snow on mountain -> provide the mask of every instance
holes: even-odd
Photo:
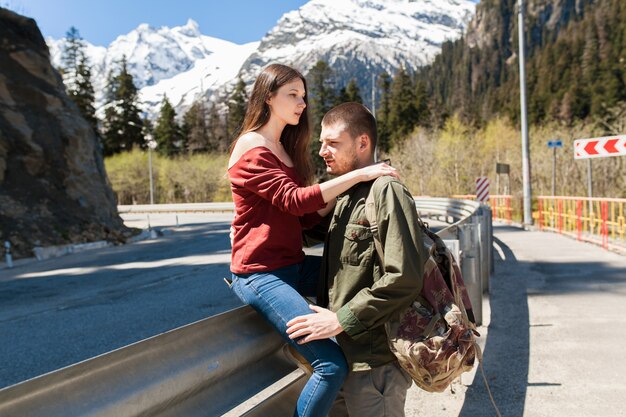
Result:
[[[412,69],[430,62],[446,40],[459,38],[474,12],[476,4],[468,0],[312,0],[299,9],[285,14],[271,31],[263,38],[257,51],[251,55],[244,65],[242,75],[244,79],[251,79],[266,65],[272,62],[279,62],[291,64],[306,74],[320,59],[324,60],[332,67],[339,82],[344,85],[354,76],[362,87],[369,81],[371,72],[378,74],[385,70],[392,74],[401,67]]]
[[[204,97],[208,97],[228,83],[235,79],[244,61],[258,46],[260,42],[253,42],[242,45],[233,44],[228,48],[220,50],[205,58],[199,59],[190,70],[178,74],[171,78],[162,80],[153,86],[144,87],[140,92],[142,101],[149,114],[154,116],[158,111],[165,94],[179,114],[192,105],[195,100]]]
[[[87,55],[92,66],[92,78],[96,95],[96,108],[102,107],[107,77],[110,71],[117,73],[122,56],[126,57],[128,70],[132,74],[135,84],[140,90],[140,99],[145,100],[144,107],[150,118],[157,114],[163,94],[167,93],[168,97],[173,104],[190,105],[189,98],[194,96],[201,79],[205,90],[211,90],[231,79],[235,78],[243,62],[256,47],[258,43],[239,45],[224,40],[202,35],[196,22],[190,19],[185,26],[171,28],[165,27],[155,28],[143,23],[136,29],[125,35],[120,36],[107,47],[95,46],[85,41]],[[53,65],[60,67],[64,40],[55,40],[49,37],[47,41],[51,54]],[[188,73],[188,77],[179,77],[183,73]]]
[[[412,69],[430,62],[445,40],[454,39],[460,36],[474,12],[476,4],[470,0],[311,0],[297,10],[286,13],[261,41],[240,45],[200,34],[197,22],[189,20],[186,26],[154,28],[144,23],[126,35],[120,36],[106,48],[87,43],[87,53],[93,66],[93,77],[97,107],[102,106],[107,74],[112,70],[116,71],[120,59],[125,55],[148,116],[153,119],[158,113],[164,93],[176,109],[179,116],[200,96],[208,100],[223,101],[234,85],[239,74],[249,86],[264,66],[275,61],[292,65],[306,74],[320,59],[325,60],[333,69],[339,88],[355,77],[362,92],[371,80],[371,75],[386,71],[391,74],[401,67]],[[47,39],[54,65],[59,67],[63,40],[55,40]]]

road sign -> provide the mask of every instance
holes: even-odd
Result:
[[[490,183],[488,177],[476,177],[476,196],[477,201],[483,202],[487,202],[489,199],[489,185]]]
[[[579,139],[574,141],[574,159],[583,159],[604,157],[626,155],[626,135],[586,139]]]
[[[550,148],[561,148],[563,145],[561,140],[552,140],[554,141],[549,141],[547,142],[547,146]]]
[[[510,164],[496,163],[496,173],[499,174],[509,174],[510,170]]]

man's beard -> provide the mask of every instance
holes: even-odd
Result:
[[[335,158],[335,166],[333,170],[328,173],[334,176],[339,176],[360,168],[359,163],[356,153],[353,153],[351,159],[346,161],[345,163],[340,166],[337,164],[337,160]]]

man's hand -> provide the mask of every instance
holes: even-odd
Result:
[[[287,333],[290,339],[295,339],[303,336],[303,339],[299,340],[298,344],[306,343],[314,340],[325,339],[335,336],[342,332],[343,328],[339,322],[335,313],[327,309],[313,305],[309,305],[310,309],[317,313],[295,317],[287,323]]]

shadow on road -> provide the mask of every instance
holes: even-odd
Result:
[[[489,327],[489,332],[483,354],[484,371],[502,416],[509,417],[523,417],[529,366],[529,319],[525,279],[511,279],[520,266],[512,251],[501,241],[494,237],[494,241],[501,247],[506,260],[497,259],[496,266],[497,279],[491,279],[490,298],[491,317]],[[481,377],[478,371],[473,383],[467,390],[464,403],[459,417],[487,417],[496,415]]]
[[[595,247],[569,240],[562,241],[560,237],[546,233],[544,238],[537,238],[538,234],[517,237],[513,235],[527,233],[520,229],[509,227],[498,227],[498,231],[506,234],[516,241],[516,248],[522,248],[526,245],[536,245],[523,252],[534,261],[519,261],[509,247],[494,235],[494,243],[501,248],[504,258],[496,257],[496,272],[490,280],[490,321],[484,354],[484,369],[496,402],[503,417],[522,417],[531,403],[526,403],[528,388],[547,387],[560,387],[572,381],[563,381],[560,374],[545,375],[540,372],[542,364],[533,362],[533,374],[549,378],[529,381],[530,358],[530,333],[536,331],[543,335],[543,344],[551,338],[544,333],[540,333],[540,329],[549,332],[552,326],[558,326],[562,333],[555,333],[556,337],[564,337],[562,331],[564,323],[547,323],[541,310],[529,312],[529,302],[533,305],[536,296],[538,305],[557,305],[562,309],[568,305],[568,300],[578,300],[601,296],[603,300],[617,300],[614,296],[626,294],[626,270],[623,263],[606,261],[602,253]],[[490,417],[496,415],[481,377],[478,373],[467,391],[459,417]],[[540,358],[542,350],[550,349],[550,346],[534,346],[533,350]],[[571,311],[576,313],[577,305],[571,305]],[[572,334],[568,341],[570,343],[577,339]],[[563,358],[563,365],[569,364],[569,359]]]

